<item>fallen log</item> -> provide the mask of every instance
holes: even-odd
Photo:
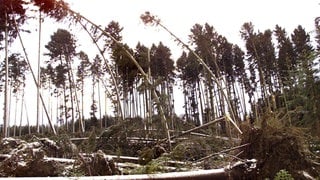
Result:
[[[194,171],[184,172],[160,173],[162,174],[153,174],[131,175],[125,175],[103,176],[96,176],[74,177],[19,177],[15,177],[15,179],[32,180],[49,180],[47,179],[54,180],[93,180],[91,179],[98,180],[133,180],[131,179],[140,180],[148,180],[150,179],[159,180],[209,180],[213,179],[218,180],[224,180],[229,178],[228,172],[223,168],[219,169]]]
[[[228,178],[228,172],[229,171],[224,168],[219,168],[221,169],[205,170],[194,171],[184,172],[174,172],[170,173],[152,174],[132,175],[126,175],[122,176],[120,175],[114,176],[94,177],[81,177],[80,179],[86,180],[87,179],[98,179],[119,180],[127,180],[131,179],[142,180],[152,179],[159,180],[169,180],[167,179],[174,180],[186,180],[190,179],[195,180],[204,180],[208,179],[209,180],[213,179],[220,180],[218,179],[224,180]],[[79,178],[74,178],[77,179]]]
[[[88,179],[103,180],[107,179],[110,180],[128,180],[132,179],[139,180],[145,180],[149,179],[158,180],[206,180],[216,179],[214,180],[236,179],[243,176],[246,172],[249,172],[255,168],[256,160],[252,159],[247,161],[237,162],[232,165],[227,166],[222,168],[207,170],[201,170],[182,172],[174,172],[166,173],[152,174],[130,175],[125,175],[103,176],[96,176],[74,177],[27,177],[22,180],[46,180],[50,179],[54,180],[58,179],[77,180],[90,180]]]

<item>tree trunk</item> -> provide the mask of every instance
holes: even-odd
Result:
[[[7,12],[5,12],[5,86],[4,103],[4,119],[3,126],[3,137],[8,137],[8,123],[9,117],[8,119],[9,113],[8,104],[9,99],[8,88],[8,21]]]
[[[21,136],[22,128],[23,113],[23,109],[24,97],[24,89],[23,89],[21,97],[21,101],[20,110],[21,108],[20,117],[19,132],[19,136]]]
[[[74,103],[73,88],[73,84],[71,78],[71,72],[70,74],[71,69],[70,68],[68,72],[69,80],[69,89],[70,93],[71,107],[71,115],[72,131],[74,134],[75,130],[75,122],[74,107]]]
[[[66,130],[68,133],[68,115],[67,100],[66,90],[66,86],[67,85],[63,84],[63,100],[64,98],[63,102],[64,100],[63,104],[65,120]]]
[[[17,116],[18,112],[17,114],[18,110],[18,98],[16,95],[15,104],[15,108],[14,123],[13,136],[15,137],[16,136],[17,122]]]
[[[37,133],[41,132],[40,131],[39,123],[40,119],[40,90],[41,86],[40,82],[41,84],[40,77],[40,65],[41,61],[40,63],[41,56],[40,58],[41,54],[41,35],[42,29],[42,25],[41,21],[42,22],[41,12],[39,9],[39,28],[38,26],[39,30],[38,43],[38,79],[37,77],[38,82],[37,91],[37,125],[36,123],[37,129]]]
[[[202,94],[203,94],[201,86],[200,81],[197,81],[199,94],[200,107],[201,119],[200,125],[202,125],[202,124],[207,122],[204,121],[206,121],[204,117],[204,113],[203,102]]]
[[[81,110],[80,115],[82,118],[83,121],[84,119],[84,81],[82,78],[81,86],[82,84],[81,95]],[[81,123],[80,125],[82,129],[84,133],[85,131],[85,125],[83,122],[81,126]]]
[[[100,84],[100,80],[98,80],[98,98],[99,112],[100,127],[101,129],[103,127],[102,112],[101,99]]]

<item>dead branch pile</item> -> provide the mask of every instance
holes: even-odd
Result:
[[[63,168],[61,164],[52,160],[48,160],[44,159],[48,146],[46,143],[42,143],[38,141],[28,143],[22,140],[10,138],[6,138],[1,141],[0,147],[4,147],[2,152],[9,153],[6,159],[0,163],[0,176],[5,177],[35,177],[42,176],[40,177],[51,176],[59,176],[63,172]],[[54,148],[54,144],[51,144],[50,148]]]
[[[47,138],[36,138],[32,138],[32,142],[27,142],[23,140],[11,138],[5,138],[1,140],[0,145],[1,162],[0,163],[0,177],[44,177],[67,176],[95,176],[119,174],[119,171],[116,167],[112,159],[107,156],[101,151],[97,152],[85,157],[81,156],[74,147],[75,152],[69,152],[72,154],[78,153],[79,155],[76,159],[64,159],[58,158],[63,150],[64,149],[70,149],[69,147],[61,147],[70,141],[61,144]]]

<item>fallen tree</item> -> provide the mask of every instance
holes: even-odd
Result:
[[[285,170],[295,179],[308,179],[308,177],[320,177],[320,168],[319,163],[313,162],[316,157],[309,150],[306,139],[303,136],[303,130],[296,127],[288,127],[269,117],[270,118],[264,120],[264,125],[260,128],[250,126],[246,127],[242,139],[242,144],[249,144],[243,148],[243,153],[238,157],[245,158],[255,158],[258,162],[254,173],[251,174],[251,178],[255,179],[263,177],[264,178],[274,178],[278,172]]]

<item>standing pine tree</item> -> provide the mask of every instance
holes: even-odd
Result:
[[[179,73],[178,76],[180,80],[182,80],[183,91],[184,95],[184,101],[185,117],[187,121],[193,121],[196,125],[200,125],[199,112],[199,106],[197,93],[199,95],[200,75],[202,69],[201,65],[199,65],[195,59],[195,57],[190,53],[187,55],[184,51],[177,61],[177,69]]]
[[[318,118],[317,117],[318,107],[318,94],[316,89],[318,86],[315,80],[315,68],[314,70],[315,53],[314,49],[311,43],[310,36],[305,30],[302,26],[298,26],[294,31],[291,37],[293,44],[293,48],[297,63],[295,72],[296,74],[295,76],[296,78],[290,100],[290,104],[289,108],[295,110],[300,116],[295,116],[293,120],[295,124],[307,124],[314,123],[314,119]]]
[[[174,66],[174,62],[171,57],[171,52],[169,48],[165,46],[164,46],[161,41],[158,45],[159,46],[154,45],[151,47],[150,64],[151,74],[153,81],[154,87],[159,93],[160,100],[162,105],[164,108],[165,115],[168,117],[172,117],[173,113],[173,86],[175,74],[174,73],[175,68]]]
[[[56,84],[57,89],[62,89],[63,93],[64,103],[63,107],[64,109],[64,115],[66,123],[66,127],[68,131],[68,118],[71,116],[72,120],[72,131],[75,132],[74,125],[75,120],[74,111],[74,105],[73,96],[74,82],[72,82],[72,59],[76,54],[76,49],[75,40],[73,36],[69,31],[62,29],[58,29],[51,37],[51,41],[44,47],[50,52],[46,53],[50,58],[50,60],[46,62],[49,63],[53,66],[56,71],[56,76],[54,80],[55,86]],[[71,110],[71,115],[69,113],[69,110]],[[69,89],[69,91],[66,90]]]

